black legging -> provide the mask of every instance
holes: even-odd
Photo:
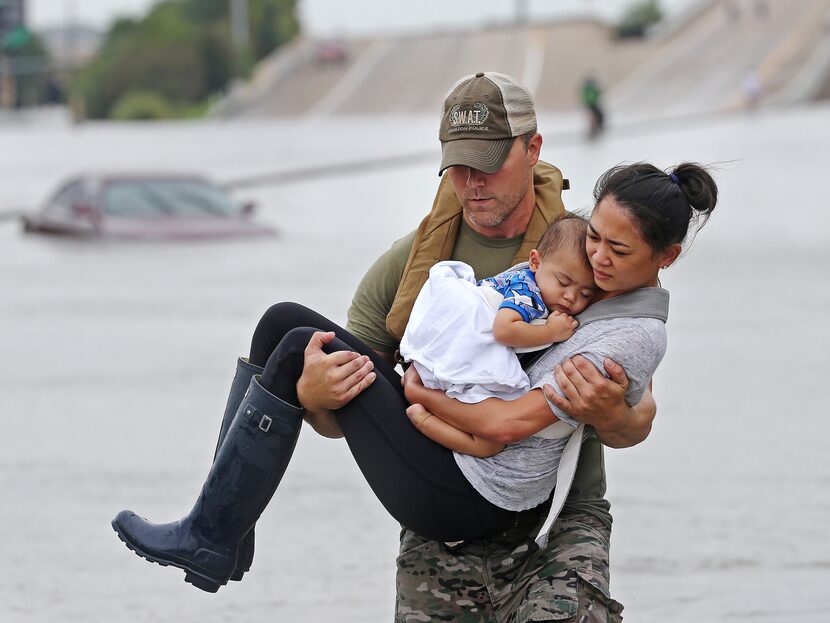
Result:
[[[405,413],[408,404],[404,396],[398,373],[367,345],[344,329],[314,311],[294,303],[281,303],[273,306],[262,316],[253,336],[249,361],[265,368],[261,380],[263,387],[287,402],[299,406],[295,385],[302,372],[304,351],[314,331],[334,331],[337,337],[323,348],[326,353],[347,349],[370,356],[378,376],[372,385],[335,414],[355,460],[375,494],[390,514],[403,525],[426,537],[441,541],[455,541],[473,538],[512,526],[517,514],[495,506],[480,495],[465,478],[455,462],[452,451],[430,440],[414,428]]]

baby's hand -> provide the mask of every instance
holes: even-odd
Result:
[[[561,342],[570,338],[574,333],[578,326],[578,321],[569,315],[558,311],[552,311],[547,319],[546,324],[550,332],[550,338],[552,342]]]

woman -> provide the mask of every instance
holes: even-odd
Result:
[[[565,343],[553,347],[529,370],[532,391],[511,403],[492,398],[477,404],[459,403],[437,391],[423,388],[413,371],[406,372],[404,393],[399,375],[367,346],[320,315],[294,304],[279,304],[265,313],[254,335],[249,362],[241,361],[232,387],[214,464],[192,512],[178,522],[154,525],[126,510],[113,520],[113,527],[128,546],[146,559],[183,568],[186,581],[211,592],[231,579],[239,579],[249,567],[252,554],[252,528],[275,490],[291,456],[304,415],[298,390],[308,344],[326,344],[327,352],[363,353],[353,360],[355,373],[373,365],[377,381],[333,415],[306,411],[305,416],[320,433],[334,435],[342,431],[370,486],[390,513],[406,527],[429,538],[442,541],[468,540],[514,524],[518,513],[493,504],[478,489],[475,472],[487,483],[490,466],[484,463],[462,471],[453,453],[416,432],[431,413],[470,433],[509,443],[506,458],[535,456],[524,440],[557,420],[571,419],[558,407],[557,384],[564,381],[550,371],[565,358],[580,353],[600,369],[604,358],[613,353],[633,377],[628,396],[635,403],[646,387],[665,350],[665,333],[661,322],[642,317],[602,320],[576,332],[592,330],[576,351]],[[683,164],[667,175],[652,165],[642,164],[613,168],[598,181],[586,247],[603,305],[658,285],[658,272],[678,259],[690,223],[709,216],[717,200],[717,187],[708,172],[694,164]],[[530,503],[543,505],[554,483],[546,481]],[[627,340],[636,340],[636,356],[629,357]],[[511,464],[502,462],[498,468],[510,472]],[[414,403],[406,418],[407,398]]]

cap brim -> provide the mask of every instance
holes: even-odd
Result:
[[[496,173],[506,160],[515,139],[514,137],[503,139],[490,140],[478,139],[460,139],[442,142],[442,158],[439,176],[448,168],[454,166],[467,166],[488,174]]]

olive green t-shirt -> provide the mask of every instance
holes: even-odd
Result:
[[[414,231],[398,240],[372,265],[358,286],[348,312],[346,328],[377,351],[395,353],[400,343],[386,331],[386,319],[394,300],[416,235]],[[495,275],[509,268],[523,240],[523,236],[507,239],[489,239],[474,231],[462,220],[451,259],[466,263],[472,267],[477,279]]]
[[[391,308],[407,262],[416,233],[415,230],[395,242],[369,269],[358,286],[347,314],[347,329],[377,351],[391,353],[397,350],[399,342],[386,332],[386,318]],[[611,521],[608,502],[604,499],[606,485],[602,445],[591,428],[591,435],[583,442],[578,468],[563,512],[587,512],[596,516],[610,527]],[[507,239],[489,239],[475,232],[462,220],[451,259],[469,264],[473,269],[477,279],[495,275],[509,268],[523,240],[523,236]]]

